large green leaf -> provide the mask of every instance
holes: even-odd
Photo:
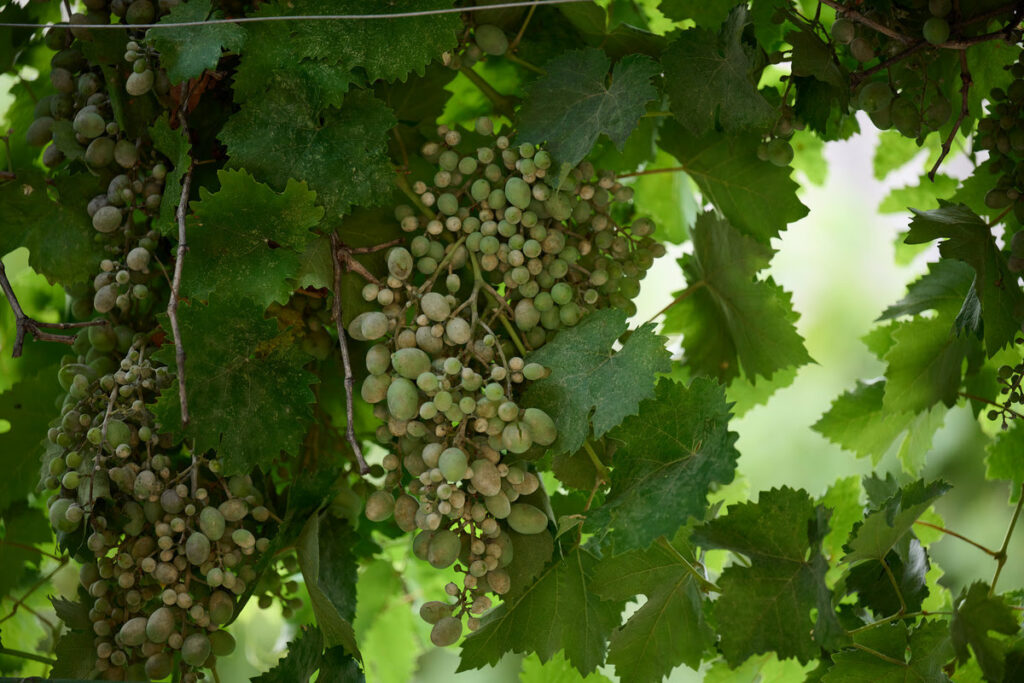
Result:
[[[33,576],[43,557],[34,547],[49,542],[52,537],[49,522],[43,511],[30,507],[22,500],[0,512],[0,519],[3,523],[4,534],[0,539],[0,552],[4,558],[0,565],[0,598],[8,597],[11,591],[29,576]]]
[[[887,366],[885,374],[887,380],[883,404],[886,410],[913,413],[923,411],[940,402],[950,407],[956,402],[962,374],[962,364],[971,342],[970,337],[954,335],[947,318],[938,316],[931,318],[920,317],[896,324],[891,334],[893,343],[884,356]]]
[[[831,593],[824,582],[828,565],[821,553],[821,543],[828,531],[827,514],[805,491],[784,488],[761,492],[757,503],[747,502],[728,507],[727,514],[697,528],[693,537],[695,543],[706,548],[723,548],[746,556],[750,561],[749,568],[736,564],[726,568],[717,582],[723,592],[713,605],[713,617],[721,638],[720,647],[728,663],[734,667],[752,655],[772,651],[782,658],[794,657],[805,663],[818,656],[820,644],[835,640],[842,631],[831,605]],[[817,610],[817,619],[812,621],[811,610]]]
[[[589,314],[575,327],[564,329],[550,342],[527,358],[552,370],[549,376],[532,384],[523,395],[522,405],[544,409],[554,420],[558,430],[557,441],[549,448],[556,453],[579,450],[591,432],[598,438],[638,410],[641,401],[654,395],[655,374],[670,371],[670,356],[664,345],[664,339],[654,333],[652,323],[633,331],[617,352],[612,346],[627,329],[625,313],[616,309],[603,309]]]
[[[713,132],[697,138],[676,122],[670,119],[663,125],[660,138],[662,148],[676,157],[683,168],[698,184],[705,200],[715,206],[735,228],[744,234],[766,244],[790,223],[802,218],[809,211],[796,196],[797,185],[790,177],[790,169],[777,167],[757,157],[758,136],[742,137]]]
[[[507,652],[536,653],[542,662],[551,658],[557,651],[564,649],[566,657],[580,673],[588,674],[603,662],[608,639],[618,623],[623,601],[603,600],[589,589],[597,559],[584,548],[576,548],[546,569],[530,588],[514,599],[508,599],[484,618],[482,627],[464,640],[459,671],[493,665]]]
[[[1013,339],[1024,319],[1024,294],[1019,285],[1017,275],[1010,272],[987,223],[966,206],[940,202],[940,208],[930,211],[915,211],[905,242],[909,244],[917,244],[944,238],[938,247],[943,257],[963,261],[974,269],[976,276],[974,286],[981,304],[986,349],[990,357]]]
[[[316,194],[307,190],[304,183],[288,180],[285,190],[279,194],[256,180],[244,170],[219,172],[220,189],[214,193],[200,189],[200,201],[191,204],[195,219],[188,239],[190,248],[186,262],[187,276],[183,280],[185,294],[205,300],[215,291],[219,298],[250,298],[265,307],[274,301],[285,303],[293,288],[285,281],[299,272],[301,254],[314,236],[310,231],[323,216],[323,209],[315,205]]]
[[[600,134],[605,133],[621,149],[644,113],[646,103],[658,97],[650,79],[658,73],[657,63],[642,55],[626,56],[614,66],[609,77],[610,61],[602,50],[594,48],[567,51],[544,66],[547,73],[529,87],[528,96],[519,113],[519,139],[525,142],[548,143],[548,148],[558,162],[574,165],[589,153]]]
[[[34,489],[39,480],[41,457],[44,451],[43,442],[50,422],[60,414],[56,401],[63,393],[57,381],[57,365],[45,367],[35,374],[22,380],[0,395],[0,419],[10,423],[8,430],[0,433],[0,466],[5,474],[0,482],[0,512],[11,504],[22,499]]]
[[[659,9],[667,17],[675,21],[682,21],[686,19],[692,19],[698,27],[716,29],[728,18],[732,9],[738,4],[738,0],[660,0]]]
[[[309,358],[291,346],[275,352],[272,342],[277,333],[276,322],[263,319],[263,308],[248,301],[212,297],[208,306],[198,302],[180,306],[178,313],[186,359],[186,389],[191,420],[183,435],[195,440],[197,451],[218,450],[224,474],[248,473],[255,467],[266,467],[284,451],[296,454],[305,434],[314,396],[310,388],[316,377],[302,368]],[[176,384],[161,394],[153,410],[166,429],[181,434],[181,412]],[[175,364],[168,323],[164,320],[168,341],[158,357],[173,368]]]
[[[463,26],[456,13],[449,13],[382,20],[310,21],[283,21],[247,24],[246,48],[235,79],[235,90],[240,99],[262,98],[266,92],[268,74],[284,74],[288,78],[334,85],[336,92],[323,94],[329,98],[345,93],[350,84],[365,81],[405,81],[412,73],[423,75],[426,65],[457,44],[456,32]],[[291,16],[337,14],[365,14],[370,7],[359,0],[296,0],[261,4],[257,16]],[[448,8],[452,6],[451,0],[390,0],[372,10],[389,13]]]
[[[176,84],[201,75],[206,70],[215,69],[220,59],[223,49],[236,52],[240,50],[245,41],[245,31],[239,26],[232,24],[217,24],[208,26],[194,26],[174,28],[153,28],[146,34],[147,42],[160,53],[160,64],[166,71],[171,83]],[[173,23],[205,21],[209,18],[218,19],[223,17],[219,11],[211,15],[211,0],[192,0],[173,7],[170,12],[161,19],[161,23]]]
[[[688,530],[684,528],[668,549],[659,543],[646,550],[637,549],[603,560],[596,568],[590,588],[604,598],[612,600],[628,600],[641,593],[647,596],[647,601],[611,637],[608,660],[622,681],[658,682],[679,664],[685,664],[692,669],[698,669],[705,650],[713,643],[713,632],[704,620],[703,597],[692,570],[697,560],[687,540]]]
[[[923,621],[908,638],[906,622],[885,625],[857,634],[855,641],[861,646],[868,649],[846,650],[831,655],[834,665],[821,679],[823,683],[947,683],[949,679],[942,670],[952,654],[952,648],[945,623],[938,621]],[[910,652],[909,663],[907,659],[908,647]],[[884,660],[879,654],[889,658]]]
[[[296,638],[289,643],[287,655],[278,662],[270,671],[251,679],[252,683],[309,683],[310,679],[318,672],[317,681],[331,681],[331,683],[363,683],[365,679],[356,661],[339,647],[324,649],[324,638],[318,627],[302,627]]]
[[[323,632],[324,642],[327,647],[342,646],[355,657],[360,657],[352,624],[356,608],[356,561],[351,549],[357,539],[355,534],[349,526],[336,520],[321,524],[321,515],[315,514],[309,517],[296,544],[297,555],[306,588],[309,593],[317,623]]]
[[[242,167],[279,192],[285,190],[290,179],[304,180],[315,193],[330,220],[358,205],[371,207],[389,196],[393,172],[386,155],[387,133],[395,121],[389,109],[368,91],[356,91],[346,96],[340,108],[326,106],[319,91],[314,96],[301,84],[279,77],[265,96],[250,101],[231,117],[218,137],[227,145],[231,167]]]
[[[726,131],[767,128],[777,116],[776,110],[758,90],[755,66],[757,50],[743,41],[743,31],[748,17],[744,7],[733,11],[720,31],[695,28],[682,32],[666,51],[662,59],[671,109],[676,118],[694,135],[703,135],[714,129],[716,122]]]
[[[711,379],[698,377],[688,386],[663,378],[655,389],[655,396],[642,404],[638,415],[629,417],[607,437],[623,444],[615,451],[610,492],[604,503],[588,516],[584,531],[608,535],[618,552],[633,548],[644,548],[659,536],[671,537],[690,518],[703,519],[707,505],[707,496],[713,486],[731,483],[739,454],[734,445],[738,435],[727,430],[730,414],[723,387]]]
[[[907,294],[900,300],[886,308],[878,320],[892,319],[906,315],[915,315],[928,310],[934,310],[946,312],[955,312],[959,310],[974,278],[973,270],[967,264],[953,260],[941,260],[928,264],[928,272],[908,286]]]
[[[950,486],[944,482],[938,481],[927,484],[921,479],[901,488],[881,505],[866,516],[863,522],[855,528],[847,545],[848,552],[842,561],[851,563],[867,560],[881,561],[905,535],[909,533],[914,523],[935,501],[949,490]]]
[[[794,325],[796,317],[788,294],[770,278],[758,279],[758,273],[768,266],[772,253],[771,249],[742,234],[726,221],[709,212],[698,217],[693,233],[694,252],[680,260],[690,292],[666,313],[664,331],[683,334],[685,361],[695,373],[706,374],[727,381],[742,373],[753,380],[760,376],[770,379],[776,371],[805,364],[811,360]]]
[[[965,663],[972,652],[988,681],[1003,681],[1008,641],[992,636],[990,632],[1014,636],[1020,629],[1020,618],[1003,596],[991,595],[987,583],[978,581],[963,590],[954,603],[954,612],[950,626],[953,646],[959,662]]]
[[[1010,482],[1011,501],[1015,502],[1020,497],[1021,487],[1024,483],[1024,429],[1021,425],[1019,420],[1013,420],[1008,430],[1002,431],[986,447],[987,456],[986,461],[987,468],[986,477],[990,479],[1002,479]]]

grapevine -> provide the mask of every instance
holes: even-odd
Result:
[[[709,2],[393,0],[378,8],[352,0],[34,0],[0,3],[0,257],[0,453],[0,674],[82,680],[225,681],[307,681],[414,680],[419,656],[451,656],[461,671],[503,664],[522,682],[606,679],[656,683],[683,666],[710,680],[1019,681],[1024,666],[1019,571],[1024,439],[1024,289],[1024,3],[993,0],[770,0]],[[865,478],[841,478],[825,490],[765,485],[749,477],[741,454],[771,447],[737,434],[737,414],[788,400],[782,389],[813,362],[801,303],[771,267],[809,210],[800,186],[823,181],[828,143],[875,135],[875,176],[920,165],[918,184],[893,190],[882,207],[908,212],[900,253],[923,271],[864,338],[882,373],[823,401],[814,432],[875,466]],[[946,503],[954,485],[982,500],[981,474],[1010,493],[996,542]],[[939,428],[955,410],[971,425],[971,454],[946,457]],[[645,313],[662,271],[683,283],[656,314]],[[954,542],[981,554],[969,573],[944,557]],[[265,657],[253,643],[254,628],[286,635]],[[822,454],[805,453],[800,468],[817,470]]]

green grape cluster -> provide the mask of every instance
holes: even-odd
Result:
[[[513,145],[505,135],[494,136],[492,120],[483,117],[470,134],[440,127],[440,141],[426,143],[421,154],[438,168],[431,181],[412,183],[418,206],[398,206],[395,215],[409,240],[387,252],[388,277],[365,285],[362,296],[379,308],[353,317],[346,329],[355,340],[373,342],[364,359],[369,375],[361,384],[361,394],[385,423],[378,429],[378,440],[393,450],[383,458],[384,487],[366,500],[365,515],[375,522],[393,517],[401,530],[418,532],[413,543],[414,554],[439,569],[454,565],[464,576],[462,586],[449,585],[450,603],[426,603],[420,615],[433,626],[432,641],[439,646],[451,644],[461,635],[464,614],[472,631],[493,602],[487,594],[503,595],[510,591],[514,541],[544,532],[548,526],[547,502],[538,477],[527,465],[557,439],[556,423],[546,412],[518,404],[526,385],[549,375],[549,369],[528,360],[529,354],[597,308],[617,307],[632,315],[641,277],[664,249],[651,238],[655,225],[646,217],[628,221],[633,190],[584,161],[574,168],[557,166],[548,152],[531,144]]]
[[[78,23],[110,20],[111,13],[133,23],[151,22],[174,3],[86,1],[89,12],[72,16],[72,26],[50,29],[46,43],[56,51],[51,76],[57,94],[40,99],[27,138],[39,146],[60,138],[63,152],[53,143],[42,152],[47,166],[96,175],[107,189],[87,203],[95,238],[105,251],[92,282],[68,288],[72,316],[83,321],[99,317],[107,322],[77,336],[56,377],[66,394],[48,434],[40,486],[49,493],[48,516],[62,546],[81,562],[81,591],[94,636],[92,675],[108,680],[160,680],[177,671],[177,680],[193,682],[206,677],[201,670],[234,649],[234,639],[222,628],[234,617],[241,596],[271,594],[295,602],[293,581],[277,586],[269,576],[261,585],[256,561],[268,549],[276,518],[266,506],[260,485],[247,476],[222,477],[217,457],[175,446],[149,407],[172,384],[170,370],[153,357],[162,340],[155,314],[166,306],[168,287],[162,264],[170,262],[170,247],[150,225],[161,208],[167,164],[144,143],[127,139],[116,122],[104,73],[85,59],[81,43],[92,38]],[[127,44],[125,58],[132,66],[121,99],[164,89],[166,77],[152,67],[141,34]],[[311,313],[304,327],[316,347],[322,346],[323,315],[297,303],[288,310]]]
[[[491,24],[471,25],[467,16],[467,25],[460,37],[459,45],[455,50],[445,53],[442,58],[443,63],[453,69],[457,70],[463,66],[470,67],[489,56],[504,56],[509,50],[511,43],[504,30],[498,26]]]
[[[896,62],[860,83],[854,95],[854,104],[868,114],[875,126],[882,130],[894,128],[906,137],[919,138],[939,129],[949,121],[953,112],[953,107],[944,89],[948,85],[936,62],[934,49],[926,49]],[[951,0],[917,0],[894,4],[886,10],[876,9],[864,12],[866,17],[903,35],[921,37],[933,45],[944,43],[950,36],[948,16],[952,10]],[[856,61],[866,66],[893,56],[906,49],[906,45],[875,30],[840,16],[833,24],[831,31],[833,41]]]
[[[991,91],[988,116],[978,122],[975,144],[977,148],[987,150],[990,155],[989,170],[998,176],[994,188],[986,194],[985,204],[993,210],[1012,209],[1018,221],[1024,221],[1024,200],[1021,196],[1024,191],[1024,59],[1020,59],[1010,69],[1014,79],[1006,89],[995,88]],[[1024,270],[1024,252],[1015,235],[1010,263],[1011,269],[1017,272]]]

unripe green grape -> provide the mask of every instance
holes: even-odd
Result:
[[[84,158],[87,164],[93,168],[103,168],[113,162],[114,147],[115,145],[114,141],[107,137],[97,137],[87,147]]]
[[[785,167],[793,160],[794,155],[794,151],[789,142],[780,138],[772,139],[768,144],[768,159],[774,166]]]
[[[182,660],[187,664],[194,667],[200,667],[209,657],[211,653],[211,646],[209,638],[204,633],[194,633],[186,637],[181,648],[181,652]]]
[[[217,625],[227,623],[233,617],[235,604],[234,599],[230,594],[222,590],[216,590],[211,593],[207,606],[207,612],[210,618],[210,623]],[[207,577],[209,580],[209,573]]]
[[[138,152],[135,144],[126,139],[122,139],[115,144],[113,156],[116,163],[120,166],[127,169],[135,166],[138,161]]]
[[[191,564],[198,566],[206,562],[210,556],[211,547],[209,538],[201,532],[194,532],[188,536],[185,546],[186,556]]]
[[[916,137],[920,132],[921,119],[919,110],[914,102],[907,97],[899,97],[892,102],[891,107],[891,114],[893,123],[900,133],[908,137]]]
[[[922,34],[926,41],[934,45],[942,44],[949,38],[950,32],[950,24],[943,18],[935,16],[928,19],[924,24],[922,30]]]
[[[394,247],[387,253],[387,264],[389,273],[396,278],[403,280],[407,279],[412,273],[413,263],[413,258],[409,251],[402,247]]]
[[[382,374],[378,375],[369,375],[363,382],[360,388],[360,394],[364,401],[371,404],[376,404],[384,401],[387,396],[387,392],[391,382],[391,377],[387,375]]]
[[[212,654],[217,657],[224,657],[233,653],[236,647],[236,642],[232,635],[226,631],[220,630],[208,634],[209,641]]]
[[[511,511],[506,521],[513,530],[524,535],[529,535],[539,533],[547,529],[548,519],[544,512],[532,505],[525,503],[516,503],[511,506]]]
[[[436,622],[431,631],[430,638],[432,643],[439,647],[445,647],[454,644],[461,637],[462,631],[462,624],[461,620],[450,617],[445,617]]]
[[[487,54],[497,56],[504,55],[507,51],[509,46],[509,42],[507,37],[502,29],[496,26],[489,24],[484,24],[476,27],[473,36],[474,42],[479,46],[481,50]]]
[[[535,327],[540,322],[540,312],[537,311],[530,299],[522,299],[516,305],[514,312],[514,317],[517,327],[522,330],[527,331]]]
[[[952,113],[952,107],[949,101],[944,97],[940,97],[926,108],[923,114],[924,123],[931,129],[937,129],[947,122]]]
[[[851,54],[856,60],[862,63],[872,61],[875,57],[874,49],[871,45],[870,41],[862,37],[853,39],[849,45]]]
[[[349,324],[348,329],[350,336],[359,341],[369,341],[378,339],[386,334],[388,330],[388,320],[385,314],[378,311],[372,311],[357,315]]]
[[[511,204],[518,209],[523,210],[529,207],[532,197],[530,185],[520,177],[512,176],[506,182],[504,188],[504,195]]]
[[[563,282],[557,282],[551,289],[550,295],[552,300],[557,304],[561,306],[567,304],[573,300],[573,291],[570,284]]]
[[[448,193],[444,193],[439,196],[437,200],[437,207],[440,212],[446,215],[454,215],[458,210],[458,201],[454,194]]]
[[[153,87],[155,79],[155,74],[151,69],[147,69],[141,72],[135,72],[131,73],[125,83],[125,89],[129,95],[136,96],[141,96],[149,92]]]
[[[386,345],[382,344],[376,344],[367,351],[365,362],[368,371],[373,375],[382,375],[386,373],[390,367],[391,357]]]
[[[419,405],[418,389],[409,379],[398,377],[389,386],[386,393],[388,412],[398,420],[410,420],[416,416]]]
[[[526,452],[533,445],[533,438],[530,429],[525,422],[512,422],[504,427],[501,434],[501,442],[503,447],[511,453],[520,454]]]
[[[525,379],[532,381],[542,379],[547,373],[546,369],[541,365],[537,363],[527,363],[522,370]]]
[[[480,494],[487,496],[491,496],[495,495],[501,491],[501,477],[495,465],[488,460],[482,459],[473,460],[471,467],[473,472],[473,476],[470,481]]]
[[[435,624],[443,618],[451,616],[452,609],[450,605],[439,601],[428,601],[421,606],[419,612],[420,617],[428,624]]]
[[[568,220],[572,216],[573,206],[572,202],[569,196],[564,192],[559,191],[551,195],[544,203],[544,207],[553,218],[560,221]]]
[[[451,447],[442,451],[438,459],[438,467],[446,481],[454,483],[460,481],[466,473],[468,465],[467,457],[464,451],[455,447]]]
[[[122,220],[122,213],[117,207],[111,206],[103,206],[96,211],[92,218],[92,225],[99,233],[109,233],[115,231],[121,226]]]
[[[486,496],[484,500],[485,506],[488,512],[496,519],[505,519],[510,514],[510,502],[505,494],[500,491],[496,494],[491,496]]]
[[[413,347],[401,349],[391,354],[391,364],[395,371],[402,377],[408,379],[415,379],[421,374],[430,370],[431,363],[430,358],[425,352],[418,348]]]
[[[439,322],[447,319],[450,314],[451,309],[447,301],[443,295],[435,292],[429,292],[423,296],[420,302],[420,310],[431,320]]]
[[[856,34],[856,28],[854,23],[847,19],[839,18],[834,21],[831,31],[833,39],[840,44],[847,45],[852,42]]]
[[[223,516],[226,521],[231,522],[237,522],[242,520],[248,513],[248,505],[245,500],[234,498],[223,502],[216,508]]]
[[[145,663],[145,673],[148,678],[152,680],[162,680],[170,675],[172,671],[174,662],[172,656],[165,652],[159,652],[148,657]]]
[[[458,557],[462,544],[459,535],[449,530],[439,530],[430,541],[426,551],[426,559],[435,569],[443,569],[449,567]]]
[[[392,494],[387,491],[379,490],[373,492],[367,500],[365,508],[365,513],[368,519],[375,522],[383,521],[391,517],[395,509],[395,500]]]
[[[145,631],[148,640],[155,643],[164,643],[174,630],[175,624],[174,612],[169,607],[160,607],[153,612],[148,618]]]
[[[215,507],[211,506],[207,506],[200,511],[199,518],[199,527],[201,531],[209,541],[219,541],[224,535],[226,528],[226,522],[222,513]]]

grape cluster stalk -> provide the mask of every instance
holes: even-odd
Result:
[[[457,641],[465,624],[474,631],[493,602],[488,593],[501,597],[513,589],[513,547],[548,529],[549,507],[539,478],[528,464],[558,439],[553,416],[519,401],[527,386],[548,377],[552,369],[530,361],[530,354],[598,308],[616,307],[632,315],[641,277],[664,249],[652,239],[653,221],[632,215],[632,190],[586,161],[574,167],[559,165],[548,152],[530,143],[514,145],[506,134],[495,136],[493,121],[484,117],[466,134],[440,126],[438,142],[428,142],[420,153],[438,169],[431,180],[412,183],[416,206],[399,205],[394,213],[409,241],[387,251],[387,279],[365,285],[362,295],[378,309],[355,316],[346,328],[353,339],[373,343],[364,356],[368,374],[359,391],[383,422],[376,437],[392,450],[383,460],[384,486],[368,498],[364,512],[373,522],[393,518],[404,531],[416,531],[414,554],[440,569],[455,565],[463,580],[446,586],[451,602],[426,602],[420,615],[433,626],[431,638],[440,647]]]

